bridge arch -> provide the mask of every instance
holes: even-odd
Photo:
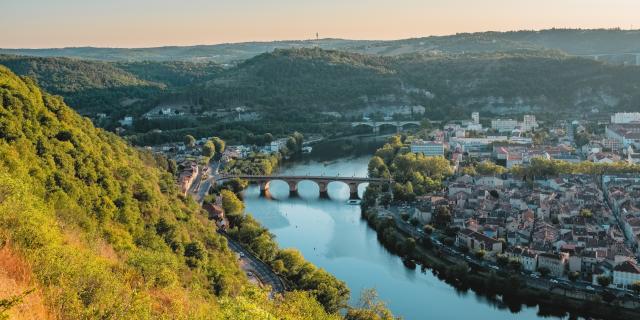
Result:
[[[391,122],[382,122],[384,123],[379,123],[377,126],[377,132],[396,132],[400,130],[401,129],[401,125],[400,127],[399,124]]]
[[[254,184],[258,184],[260,188],[260,194],[264,196],[268,194],[272,183],[284,184],[289,188],[289,196],[298,196],[298,188],[300,183],[304,181],[309,181],[316,184],[320,193],[320,197],[324,198],[328,198],[328,188],[330,183],[341,183],[345,185],[349,188],[350,199],[358,199],[360,186],[370,182],[393,182],[387,179],[360,177],[328,176],[321,175],[313,176],[298,176],[294,175],[288,176],[247,175],[224,175],[217,180],[218,184],[233,178],[245,179]]]
[[[420,124],[415,122],[404,122],[400,124],[400,126],[404,131],[404,129],[415,128],[419,128],[420,126]]]

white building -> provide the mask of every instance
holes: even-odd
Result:
[[[126,116],[121,120],[119,121],[122,127],[123,126],[132,126],[133,124],[133,117],[131,116]]]
[[[623,112],[619,113],[616,113],[612,115],[611,116],[611,123],[614,124],[626,124],[634,122],[640,122],[640,112]]]
[[[272,141],[269,146],[269,150],[272,152],[279,152],[284,146],[285,148],[288,139],[286,138],[280,138],[282,139],[277,139]]]
[[[522,126],[521,126],[523,131],[530,131],[536,129],[538,126],[535,115],[524,115]]]
[[[427,156],[444,156],[444,146],[442,142],[428,141],[420,140],[416,140],[411,143],[411,152],[416,153],[421,153]]]
[[[640,146],[640,124],[619,124],[617,125],[613,125],[607,126],[606,130],[606,134],[607,138],[616,141],[622,148],[626,148],[631,145],[638,147]]]
[[[633,261],[625,261],[614,267],[613,274],[613,285],[620,287],[626,288],[630,285],[636,282],[640,282],[640,267]]]
[[[494,119],[491,121],[491,125],[492,129],[496,130],[499,132],[510,132],[514,130],[518,125],[518,121],[517,120],[509,119]]]
[[[473,112],[471,116],[472,120],[474,124],[479,124],[479,112]]]

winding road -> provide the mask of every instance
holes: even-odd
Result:
[[[239,253],[242,260],[246,263],[249,268],[263,284],[271,286],[272,292],[277,293],[282,293],[286,290],[286,286],[280,277],[273,272],[271,268],[266,263],[259,259],[227,235],[222,233],[227,239],[229,247],[235,252]]]

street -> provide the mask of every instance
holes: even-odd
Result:
[[[283,293],[286,288],[284,283],[277,274],[275,274],[267,264],[260,260],[251,253],[225,234],[221,233],[227,238],[229,247],[235,252],[239,254],[240,258],[253,273],[255,274],[262,284],[271,286],[272,292],[275,293]]]

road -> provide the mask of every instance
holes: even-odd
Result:
[[[268,265],[256,257],[238,243],[223,233],[223,235],[227,238],[229,247],[235,252],[239,254],[250,270],[257,276],[261,283],[271,286],[272,292],[275,293],[282,293],[286,290],[286,286],[280,277],[274,273]]]
[[[263,285],[270,285],[272,294],[277,293],[283,293],[286,289],[284,282],[269,266],[228,236],[226,233],[221,233],[227,240],[229,248],[238,254],[243,265],[246,270],[250,271],[253,275],[248,275],[251,279],[254,275]],[[208,166],[208,173],[203,180],[203,167],[200,171],[188,193],[200,204],[203,203],[204,198],[208,193],[211,187],[219,177],[218,170],[221,165],[220,161],[213,161]]]
[[[199,174],[194,182],[192,187],[189,192],[196,201],[200,204],[202,204],[206,195],[208,194],[209,190],[219,176],[217,172],[221,165],[220,161],[212,161],[208,166],[208,173],[207,178],[203,179],[202,168]]]

